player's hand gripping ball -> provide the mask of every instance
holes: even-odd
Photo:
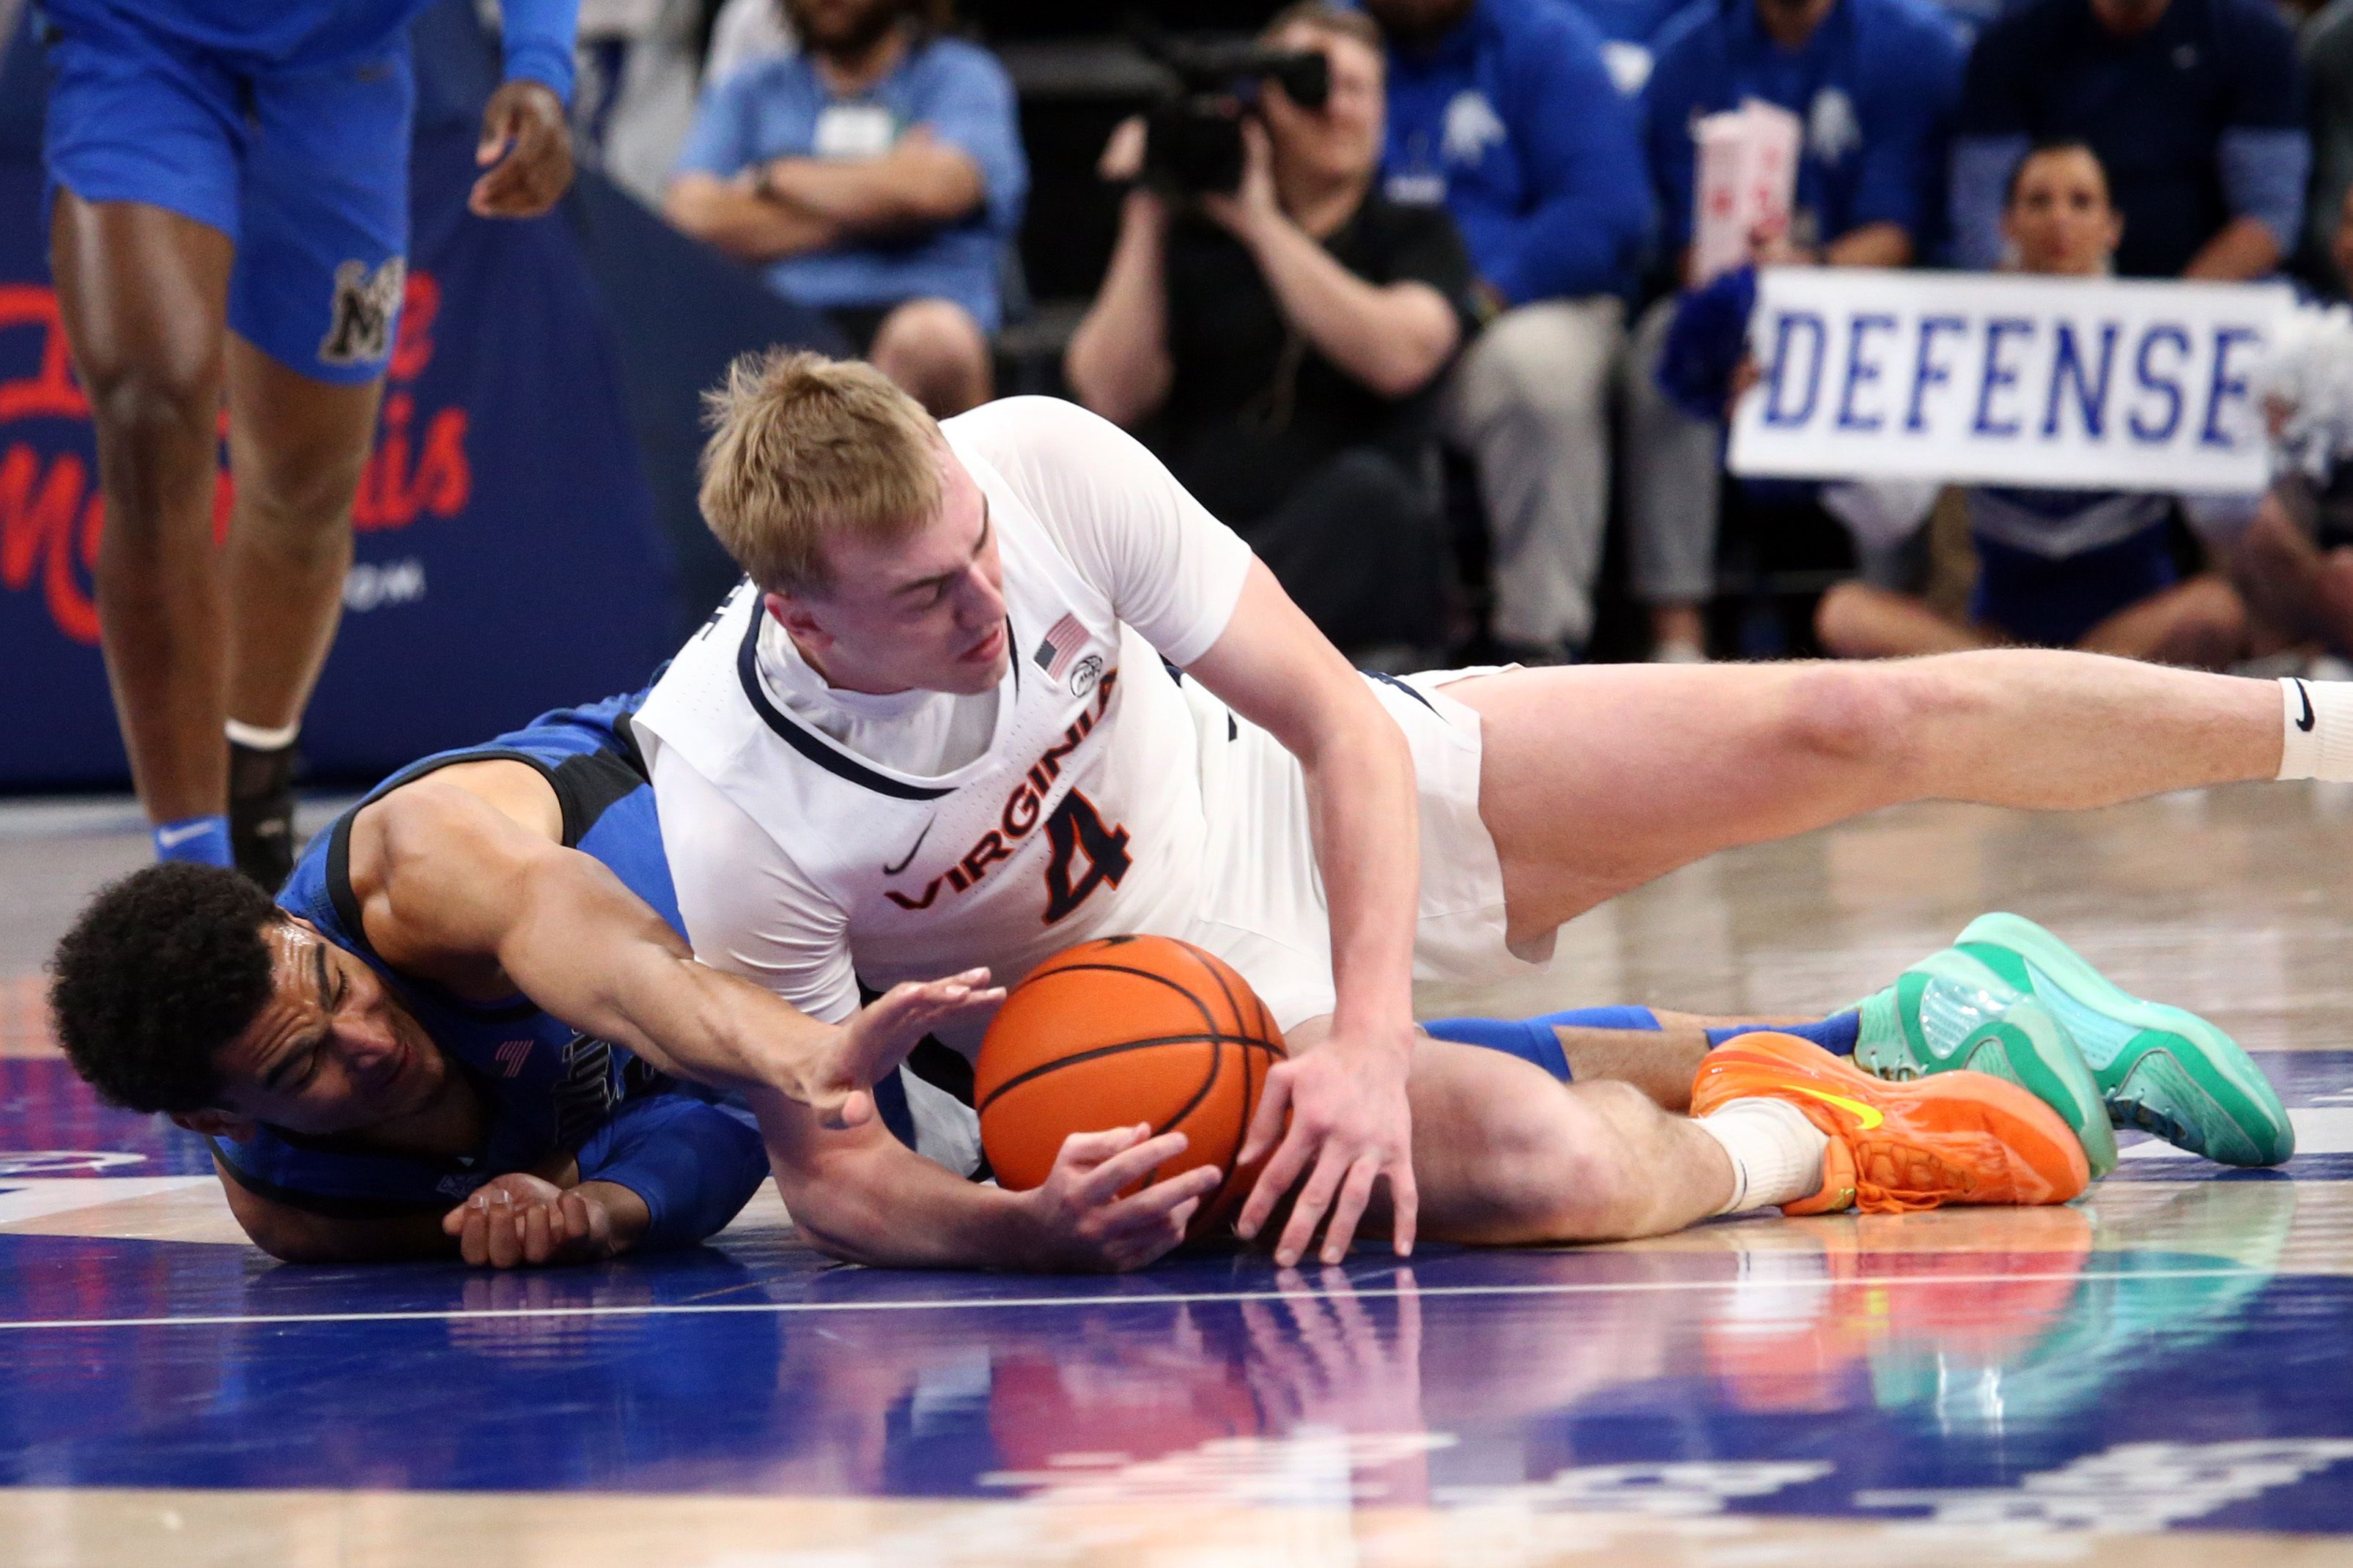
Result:
[[[1263,1162],[1238,1170],[1235,1162],[1271,1066],[1286,1055],[1275,1021],[1244,980],[1226,963],[1189,943],[1156,935],[1107,938],[1073,947],[1041,964],[1008,996],[987,1031],[976,1067],[975,1089],[984,1150],[1000,1184],[1022,1192],[1043,1184],[1069,1135],[1149,1122],[1155,1135],[1181,1131],[1187,1138],[1187,1152],[1152,1178],[1164,1181],[1207,1164],[1220,1169],[1226,1179],[1199,1206],[1187,1230],[1190,1241],[1224,1231],[1253,1184]]]

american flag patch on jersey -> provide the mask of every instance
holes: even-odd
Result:
[[[1067,614],[1047,632],[1033,656],[1035,663],[1046,672],[1050,679],[1060,680],[1075,656],[1087,642],[1087,631],[1073,615]]]
[[[530,1039],[512,1039],[501,1044],[494,1055],[503,1069],[502,1076],[509,1079],[514,1079],[522,1070],[535,1042]]]

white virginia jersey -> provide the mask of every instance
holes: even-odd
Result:
[[[1186,931],[1197,907],[1205,835],[1198,757],[1203,730],[1229,724],[1224,707],[1162,666],[1198,659],[1220,636],[1239,597],[1250,553],[1129,436],[1074,405],[1017,397],[944,422],[942,430],[984,494],[1002,559],[1010,666],[997,693],[994,736],[977,758],[934,777],[904,773],[840,743],[780,700],[763,640],[783,641],[753,586],[743,584],[670,665],[634,722],[652,756],[664,837],[690,936],[702,961],[758,980],[813,1016],[838,1020],[857,1006],[857,980],[880,988],[986,964],[1008,986],[1053,952],[1103,933]],[[972,1050],[979,1030],[948,1043]]]

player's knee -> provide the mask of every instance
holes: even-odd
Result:
[[[1915,705],[1915,694],[1909,690],[1897,665],[1827,663],[1805,667],[1793,673],[1778,719],[1779,741],[1785,750],[1854,765],[1891,761],[1898,757],[1906,718]]]
[[[1504,1237],[1520,1241],[1595,1239],[1621,1233],[1626,1215],[1639,1203],[1637,1175],[1619,1128],[1619,1100],[1648,1102],[1638,1089],[1622,1082],[1597,1080],[1576,1087],[1574,1127],[1567,1127],[1551,1095],[1517,1103],[1514,1112],[1482,1131],[1480,1162],[1485,1205]]]
[[[135,462],[160,443],[212,440],[221,407],[222,373],[218,360],[162,358],[158,361],[93,365],[87,371],[85,382],[95,424]]]

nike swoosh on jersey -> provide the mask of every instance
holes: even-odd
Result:
[[[1884,1120],[1883,1114],[1875,1108],[1857,1100],[1799,1085],[1786,1085],[1787,1091],[1804,1094],[1846,1110],[1858,1117],[1862,1131],[1869,1131],[1881,1125]]]
[[[913,860],[927,836],[932,823],[927,822],[923,829],[904,858],[896,866],[886,866],[883,869],[883,876],[888,877],[895,876],[906,869]]]
[[[160,847],[170,848],[213,830],[213,825],[209,823],[197,823],[176,828],[158,828],[155,836]]]

